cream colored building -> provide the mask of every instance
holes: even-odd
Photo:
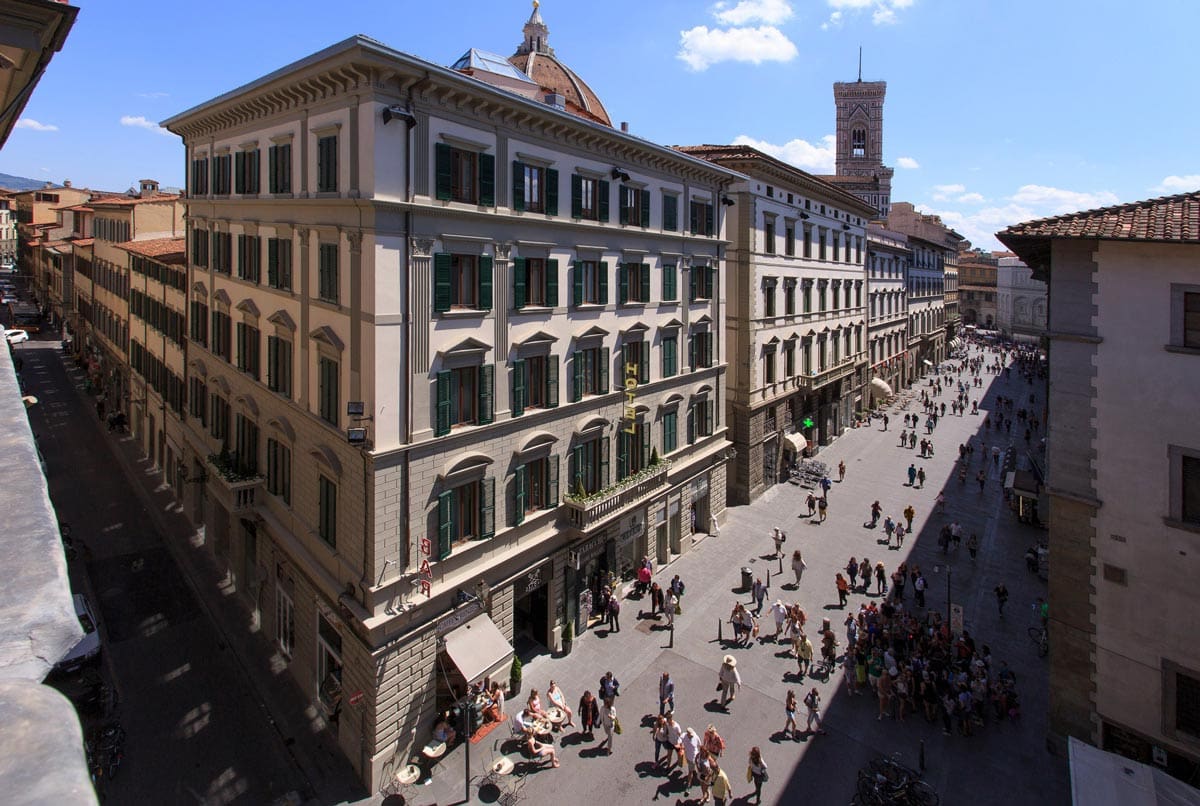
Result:
[[[0,190],[0,264],[15,264],[17,260],[17,238],[16,203],[13,192]]]
[[[180,114],[163,124],[184,139],[188,164],[188,403],[181,452],[187,506],[252,616],[366,783],[376,790],[427,734],[433,714],[487,672],[506,680],[513,648],[560,647],[567,624],[586,642],[589,610],[612,575],[628,574],[645,554],[665,565],[686,551],[722,516],[726,480],[721,195],[736,177],[716,166],[613,130],[574,74],[531,81],[501,57],[475,51],[450,70],[356,36]],[[521,48],[549,56],[548,30],[535,9]]]
[[[806,452],[814,453],[841,434],[863,407],[863,388],[867,354],[866,224],[874,209],[846,191],[748,146],[734,145],[676,146],[681,151],[744,174],[729,190],[727,236],[730,241],[725,278],[728,369],[726,409],[737,455],[728,492],[731,503],[749,503],[787,475],[787,467]]]
[[[901,233],[891,231],[878,224],[870,224],[866,231],[868,250],[866,271],[868,300],[868,349],[869,375],[864,392],[869,404],[875,406],[907,387],[912,376],[908,360],[908,289],[906,280],[912,256],[907,237]]]
[[[1050,716],[1052,734],[1060,739],[1069,735],[1161,767],[1189,781],[1200,760],[1200,650],[1194,640],[1195,559],[1200,551],[1200,432],[1195,424],[1200,382],[1200,195],[1196,192],[1017,224],[997,235],[1049,288],[1049,381],[1048,420]]]
[[[961,236],[943,224],[938,216],[920,213],[909,202],[896,202],[891,205],[886,228],[907,235],[911,258],[907,278],[908,354],[906,362],[910,380],[924,374],[947,357],[949,353],[946,325],[945,295],[946,265],[954,264]]]
[[[1038,342],[1047,330],[1047,287],[1045,282],[1034,278],[1032,270],[1014,255],[1001,253],[998,257],[997,276],[997,297],[996,326],[1002,333],[1016,341]]]

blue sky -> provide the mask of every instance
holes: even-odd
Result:
[[[663,144],[748,142],[814,173],[832,173],[833,81],[855,79],[859,45],[863,46],[863,79],[888,81],[884,129],[884,161],[896,168],[892,198],[938,214],[979,246],[999,248],[990,233],[1020,220],[1200,188],[1200,157],[1195,146],[1200,112],[1190,85],[1200,4],[1188,0],[945,0],[729,0],[715,4],[688,0],[610,0],[604,3],[546,0],[541,8],[556,54],[593,86],[615,122],[628,121],[633,133]],[[526,0],[328,2],[211,1],[202,5],[131,0],[77,1],[82,10],[64,49],[52,62],[0,157],[0,172],[117,191],[146,176],[177,187],[183,183],[183,151],[179,139],[157,128],[156,122],[358,32],[436,63],[450,64],[470,46],[511,55],[532,7]]]

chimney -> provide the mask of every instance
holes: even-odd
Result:
[[[72,186],[71,180],[67,179],[63,179],[63,187],[66,188],[71,188]]]
[[[620,129],[622,133],[629,133],[629,123],[624,121],[620,123]]]
[[[561,110],[565,110],[565,98],[563,95],[556,93],[550,93],[545,96],[545,103],[548,105]]]
[[[156,196],[158,193],[158,181],[151,179],[144,179],[139,180],[140,188],[139,196],[142,198],[148,198]]]

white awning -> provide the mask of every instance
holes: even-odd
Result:
[[[871,388],[875,390],[883,396],[890,396],[894,393],[889,384],[887,384],[882,378],[873,378],[870,383]]]
[[[1162,770],[1091,746],[1071,737],[1069,741],[1069,761],[1073,806],[1184,806],[1195,806],[1200,803],[1200,792]]]
[[[923,362],[925,365],[930,367],[934,366],[932,361],[928,360],[929,359],[924,359]]]
[[[956,348],[960,345],[960,341],[958,338],[954,338],[950,340],[948,346],[952,349]]]
[[[798,433],[784,434],[784,439],[790,449],[798,454],[807,448],[807,440],[802,434]]]
[[[488,675],[494,675],[507,667],[513,655],[513,648],[487,614],[481,614],[447,634],[444,640],[447,654],[469,684],[475,683]]]

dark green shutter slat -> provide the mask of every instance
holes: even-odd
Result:
[[[605,306],[608,302],[608,278],[609,268],[607,262],[600,262],[599,267],[599,303]]]
[[[640,267],[640,271],[641,301],[646,302],[650,302],[650,269],[649,264],[643,263]]]
[[[525,211],[524,186],[524,165],[518,161],[513,161],[512,166],[512,209],[516,211]]]
[[[491,310],[493,306],[493,257],[484,255],[479,258],[478,303],[478,308],[482,310]]]
[[[451,255],[447,253],[435,253],[434,258],[434,312],[444,312],[451,310]]]
[[[596,394],[605,394],[610,391],[609,374],[609,370],[611,362],[610,349],[606,347],[600,349],[599,388]]]
[[[521,257],[513,258],[513,309],[520,309],[524,307],[526,303],[526,259]]]
[[[548,259],[546,263],[545,288],[545,305],[552,308],[558,306],[558,268],[559,264],[557,259]]]
[[[697,297],[698,273],[699,269],[693,266],[688,272],[689,278],[689,302],[695,302]]]
[[[662,277],[662,282],[663,290],[662,295],[664,301],[674,301],[676,298],[676,283],[677,269],[675,264],[665,264],[663,268]]]
[[[480,481],[480,529],[479,540],[487,540],[493,538],[495,534],[495,477],[486,477]]]
[[[235,191],[240,194],[245,192],[244,176],[245,172],[245,153],[240,151],[235,154]]]
[[[453,519],[453,490],[443,492],[438,495],[438,551],[437,556],[439,560],[447,558],[451,552],[452,537],[454,528]]]
[[[601,222],[609,222],[609,192],[610,183],[605,180],[597,180],[597,206],[598,220]]]
[[[479,367],[478,423],[482,425],[493,422],[494,416],[494,365],[486,364]]]
[[[641,226],[647,229],[650,225],[650,191],[644,188],[641,192]]]
[[[451,407],[451,389],[452,373],[448,371],[439,371],[436,375],[436,413],[435,436],[441,436],[449,433],[450,429]]]
[[[548,215],[554,216],[558,216],[559,172],[555,169],[546,169],[546,175],[544,193],[545,191],[545,210]]]
[[[545,496],[546,508],[551,509],[556,508],[560,500],[559,481],[559,457],[556,455],[550,455],[547,460],[548,479],[547,484],[547,495]]]
[[[517,417],[522,415],[524,410],[526,397],[525,382],[525,375],[526,361],[519,359],[512,361],[512,387],[513,393],[512,416]]]
[[[495,158],[493,154],[479,154],[479,197],[480,205],[490,207],[495,205]]]
[[[688,407],[687,418],[687,422],[686,426],[687,430],[687,443],[690,445],[695,443],[696,437],[695,408],[694,404]]]
[[[628,456],[629,436],[624,430],[620,430],[617,436],[617,481],[619,482],[628,476]]]
[[[548,357],[546,367],[546,383],[545,406],[548,408],[556,408],[559,404],[559,363],[560,357],[556,355],[552,355]]]
[[[581,483],[582,467],[581,469],[583,448],[580,444],[572,448],[569,459],[568,476],[569,491],[572,495],[578,493]]]
[[[609,468],[611,447],[610,438],[606,436],[601,438],[600,443],[600,490],[609,487]]]
[[[584,359],[582,351],[575,351],[572,356],[572,367],[573,373],[571,395],[570,402],[576,402],[580,400],[582,396]]]
[[[619,289],[618,300],[619,304],[625,304],[628,300],[628,266],[631,264],[618,263],[619,283]]]
[[[649,383],[650,344],[647,340],[640,343],[639,376],[639,383]]]
[[[715,401],[706,401],[705,420],[705,429],[706,433],[712,433],[715,427],[715,420],[714,416],[715,406]]]
[[[715,234],[714,217],[714,205],[708,203],[705,207],[705,225],[707,234],[711,235]]]
[[[582,218],[582,187],[583,177],[577,174],[572,174],[571,179],[571,216],[574,218]]]
[[[514,475],[514,506],[513,521],[514,525],[518,525],[522,524],[524,520],[527,496],[527,489],[528,477],[526,465],[519,465],[515,468]]]
[[[676,231],[678,227],[678,198],[674,196],[663,196],[663,229],[667,231]]]
[[[452,198],[452,147],[444,143],[436,143],[435,147],[436,199],[447,201]]]
[[[571,305],[576,306],[581,305],[583,298],[583,269],[580,261],[576,261],[572,263],[572,292]]]
[[[697,346],[696,344],[697,336],[693,335],[688,338],[688,366],[690,371],[694,371],[696,367],[696,356]]]
[[[620,185],[618,191],[619,213],[619,224],[624,225],[629,224],[629,217],[630,209],[627,205],[628,195],[628,188],[624,185]]]

